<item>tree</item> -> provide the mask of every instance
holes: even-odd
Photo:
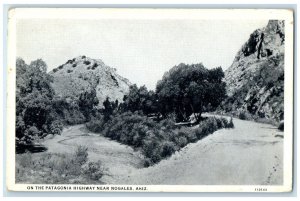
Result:
[[[209,70],[205,68],[202,64],[194,64],[192,65],[180,64],[174,67],[164,74],[163,78],[157,84],[156,89],[157,97],[158,95],[159,109],[164,117],[171,113],[175,113],[177,121],[188,121],[192,113],[197,121],[200,121],[201,113],[205,111],[209,111],[216,108],[226,96],[225,84],[222,80],[224,73],[221,67],[216,68]]]
[[[147,89],[146,86],[142,86],[138,88],[136,84],[132,85],[131,85],[129,90],[129,94],[124,96],[123,100],[122,109],[124,111],[129,111],[133,112],[137,111],[141,111],[146,115],[157,112],[157,96],[155,92]]]
[[[118,100],[112,101],[110,101],[109,97],[106,97],[106,99],[103,103],[104,108],[103,110],[104,120],[105,122],[108,121],[115,111],[118,110],[119,104]]]
[[[80,111],[81,111],[86,118],[87,121],[89,121],[91,117],[91,114],[92,116],[94,112],[95,114],[95,106],[98,105],[99,101],[96,95],[96,91],[93,87],[93,89],[91,89],[81,93],[79,97],[78,103]]]
[[[21,58],[17,58],[16,63],[16,74],[17,72],[16,83],[17,87],[16,94],[16,134],[17,144],[29,144],[33,141],[35,137],[40,137],[46,134],[51,133],[51,126],[54,120],[53,119],[49,119],[47,114],[51,111],[51,102],[54,95],[54,91],[51,86],[52,77],[46,73],[47,67],[46,63],[42,60],[38,59],[32,62],[28,66]]]

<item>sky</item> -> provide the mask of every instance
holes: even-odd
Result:
[[[179,20],[175,19],[169,20],[145,20],[127,19],[121,20],[117,19],[83,20],[53,19],[23,19],[17,21],[17,56],[23,58],[28,65],[31,61],[41,58],[47,63],[49,71],[64,63],[68,60],[78,56],[83,55],[95,59],[100,59],[107,65],[117,69],[118,74],[130,80],[131,83],[135,83],[139,86],[145,85],[149,89],[155,89],[157,81],[161,79],[164,73],[174,66],[181,63],[192,64],[201,63],[208,69],[221,66],[224,71],[231,65],[236,54],[249,37],[252,32],[267,25],[268,20]]]

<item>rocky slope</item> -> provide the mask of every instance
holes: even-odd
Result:
[[[87,91],[94,89],[96,90],[96,95],[99,100],[99,106],[102,107],[102,102],[106,99],[107,95],[112,101],[117,100],[122,101],[124,95],[129,92],[129,86],[132,84],[126,79],[117,74],[115,69],[105,65],[101,60],[97,59],[92,59],[85,56],[80,56],[68,61],[64,64],[52,70],[50,73],[54,78],[53,87],[57,95],[64,97],[78,97],[82,92]]]
[[[284,62],[284,40],[285,36],[284,27],[284,21],[276,20],[270,20],[267,26],[261,29],[258,29],[253,32],[248,40],[238,52],[232,64],[225,72],[225,81],[227,85],[227,92],[229,96],[223,105],[223,109],[227,112],[231,112],[237,115],[241,113],[257,118],[262,118],[273,121],[278,122],[283,119],[284,113]]]

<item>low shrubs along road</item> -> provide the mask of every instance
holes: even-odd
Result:
[[[145,158],[144,166],[147,167],[159,162],[163,159],[168,157],[189,143],[193,143],[222,128],[234,128],[234,126],[231,118],[229,122],[226,118],[218,117],[209,117],[203,118],[198,127],[180,127],[176,126],[174,121],[167,119],[157,122],[154,121],[146,116],[137,113],[125,112],[125,113],[114,115],[109,121],[105,121],[103,116],[96,118],[94,118],[86,124],[86,127],[93,132],[100,133],[104,136],[130,146],[137,150],[141,151]]]
[[[76,153],[70,154],[47,153],[33,154],[29,153],[19,154],[16,155],[16,183],[25,183],[58,184],[99,184],[99,180],[103,175],[104,169],[100,161],[96,162],[88,162],[88,156],[87,147],[79,146],[75,152]]]

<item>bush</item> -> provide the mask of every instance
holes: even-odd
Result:
[[[246,120],[247,119],[246,112],[244,111],[240,111],[238,115],[238,118],[242,120]]]
[[[80,58],[85,59],[87,57],[84,55]]]
[[[224,128],[233,128],[234,126],[232,118],[231,118],[229,122],[228,121],[226,118],[222,118],[210,117],[206,119],[199,123],[199,127],[194,130],[195,134],[199,140],[214,132],[219,129]]]
[[[102,165],[100,161],[96,161],[98,162],[89,162],[86,167],[85,166],[83,171],[84,173],[89,179],[93,180],[98,181],[103,175],[104,170]]]
[[[278,126],[278,128],[280,131],[284,131],[284,121],[281,121]]]
[[[188,141],[186,137],[182,136],[180,137],[179,137],[177,145],[178,144],[180,148],[181,146],[181,148],[187,145],[188,143]]]
[[[57,68],[59,69],[63,69],[63,65],[61,65]]]
[[[188,142],[189,142],[193,143],[197,141],[197,136],[195,132],[193,131],[195,130],[191,130],[187,132],[186,131],[186,135]]]
[[[63,119],[64,123],[68,125],[72,125],[81,124],[86,122],[86,119],[84,115],[77,109],[68,109],[70,110],[65,109],[63,112]]]
[[[96,64],[95,62],[92,67],[92,70],[96,69],[98,66],[97,62]]]
[[[165,158],[171,155],[175,152],[175,147],[174,143],[170,142],[164,142],[163,144],[162,142],[161,151],[161,155],[164,159]]]
[[[89,65],[91,62],[87,60],[85,61],[84,62],[85,65]]]
[[[104,130],[105,127],[104,126],[106,122],[104,120],[104,116],[101,115],[96,118],[94,117],[87,123],[86,124],[87,129],[93,132],[99,133]]]
[[[65,63],[68,64],[70,63],[71,65],[73,62],[73,60],[69,60]]]
[[[59,69],[55,68],[52,70],[54,73],[58,71],[58,70]]]
[[[67,70],[67,73],[69,73],[73,72],[73,70]]]
[[[74,68],[78,65],[75,63],[71,66]]]
[[[227,128],[234,128],[233,119],[232,117],[231,117],[229,122],[226,127]]]
[[[74,155],[74,162],[75,164],[79,164],[80,166],[87,162],[88,156],[88,148],[83,146],[78,146],[76,151]]]
[[[50,126],[50,133],[56,135],[54,134],[60,135],[63,129],[63,125],[59,120],[55,120],[55,122],[54,120]]]

